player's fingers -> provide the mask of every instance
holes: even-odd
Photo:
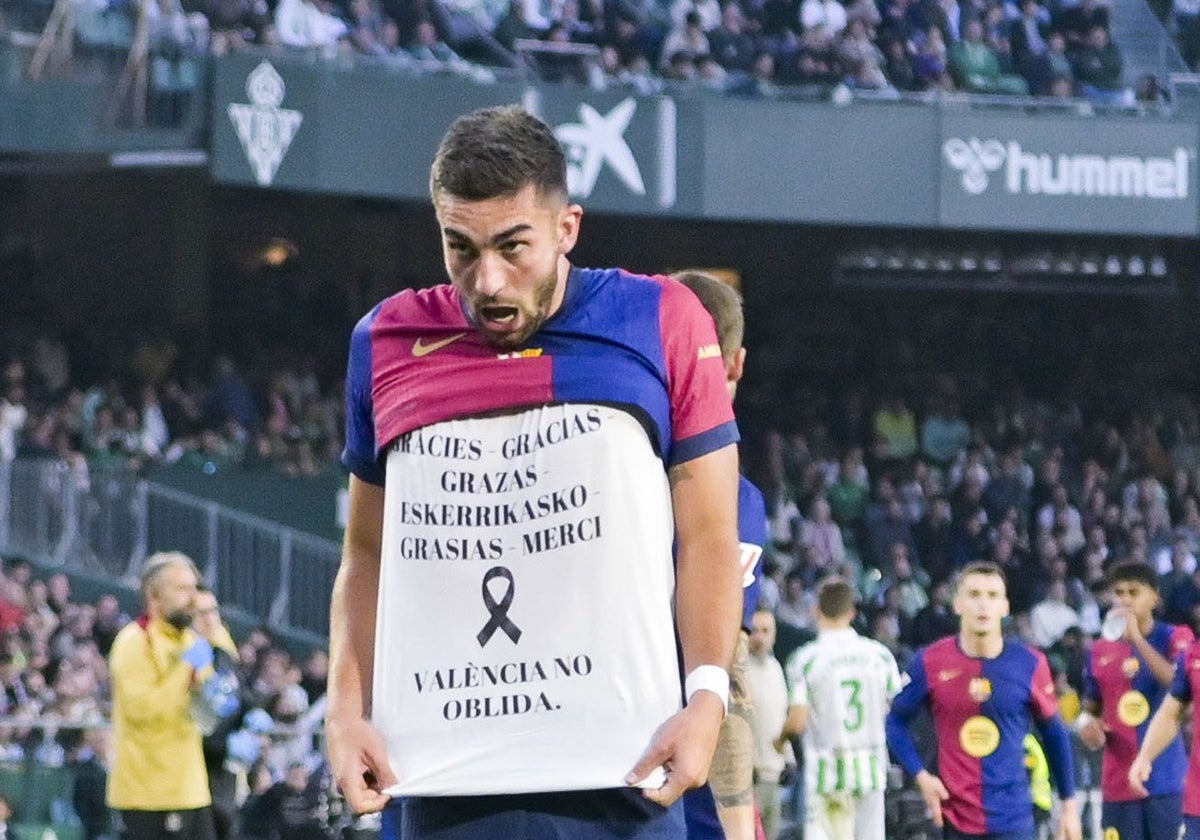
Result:
[[[373,781],[368,788],[378,791],[382,791],[397,784],[398,780],[390,766],[386,751],[369,750],[364,756],[368,769]]]
[[[937,799],[931,798],[926,800],[929,808],[931,820],[937,828],[943,828],[943,820],[941,802]]]
[[[950,795],[943,782],[939,778],[936,781],[936,788],[937,794],[940,800],[944,801],[949,799]]]
[[[629,785],[635,785],[643,781],[653,771],[657,768],[664,766],[671,752],[667,744],[653,741],[642,756],[626,776],[624,781]]]
[[[660,788],[647,788],[643,790],[643,795],[648,799],[663,807],[668,807],[681,797],[685,791],[684,784],[674,781],[669,774],[666,783]]]
[[[355,796],[346,795],[347,805],[354,814],[362,814],[375,813],[381,811],[389,803],[390,797],[365,787]]]

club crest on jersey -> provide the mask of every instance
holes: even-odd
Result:
[[[976,677],[971,679],[968,685],[968,694],[974,701],[982,703],[989,699],[992,693],[992,686],[989,679],[980,677]]]
[[[542,356],[543,352],[542,348],[530,348],[522,350],[506,353],[497,354],[497,359],[501,360],[521,358],[536,358]]]
[[[1123,675],[1128,678],[1132,678],[1140,671],[1140,663],[1136,657],[1128,657],[1122,662],[1121,669]]]

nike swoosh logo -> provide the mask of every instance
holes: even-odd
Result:
[[[467,332],[462,332],[437,341],[428,343],[423,343],[420,337],[414,343],[411,351],[413,356],[418,358],[423,357],[447,346],[468,334]]]

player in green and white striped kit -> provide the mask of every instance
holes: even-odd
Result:
[[[789,715],[777,746],[790,735],[803,734],[806,803],[805,840],[885,840],[884,794],[889,760],[883,723],[892,699],[900,691],[900,676],[894,656],[880,643],[860,636],[850,625],[856,614],[853,589],[842,579],[828,579],[819,586],[817,602],[818,638],[793,652],[786,666],[790,695]]]

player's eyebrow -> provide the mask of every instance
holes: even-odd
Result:
[[[514,225],[494,235],[490,240],[492,244],[498,244],[518,234],[533,229],[529,223],[522,222]],[[449,239],[453,239],[459,241],[470,242],[470,237],[454,228],[446,227],[443,230],[443,235]]]

